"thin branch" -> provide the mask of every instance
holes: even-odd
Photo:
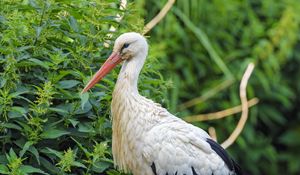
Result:
[[[246,91],[247,84],[250,77],[252,73],[254,68],[254,64],[252,63],[250,63],[247,68],[245,72],[241,81],[240,88],[240,96],[242,107],[242,112],[241,117],[235,129],[232,133],[227,140],[224,141],[221,145],[224,149],[228,148],[230,145],[234,143],[234,142],[240,134],[244,127],[248,117],[248,103]]]
[[[148,23],[146,25],[144,28],[144,30],[143,34],[145,34],[149,32],[154,26],[164,18],[167,13],[171,8],[175,2],[175,0],[168,0],[168,1],[158,14]]]
[[[215,120],[227,117],[240,112],[242,111],[242,105],[239,105],[234,107],[220,111],[206,114],[202,114],[190,116],[184,117],[183,119],[188,122],[195,122],[211,120]],[[258,98],[254,98],[248,101],[248,108],[249,108],[255,105],[259,102],[259,100]]]
[[[212,139],[217,142],[217,136],[216,131],[214,127],[209,127],[208,130],[208,132]]]
[[[234,79],[227,79],[218,85],[205,92],[202,96],[195,98],[186,102],[185,102],[179,106],[179,110],[183,110],[184,109],[195,105],[201,103],[205,101],[219,92],[225,89],[231,85],[234,81]]]

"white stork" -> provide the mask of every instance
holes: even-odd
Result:
[[[223,148],[213,140],[204,130],[187,123],[173,115],[160,105],[140,95],[137,86],[139,74],[144,64],[148,51],[148,45],[146,39],[138,33],[131,32],[120,35],[115,42],[112,54],[93,77],[82,91],[83,93],[89,90],[118,64],[123,62],[113,94],[111,109],[113,123],[112,128],[113,132],[112,139],[112,149],[115,167],[116,166],[126,172],[131,172],[135,175],[229,175],[242,174],[238,165],[231,159]]]

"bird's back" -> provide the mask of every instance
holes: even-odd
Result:
[[[204,174],[224,175],[235,174],[234,163],[229,157],[224,149],[211,139],[207,133],[201,129],[189,124],[170,114],[169,116],[161,119],[160,123],[152,128],[145,137],[144,156],[148,163],[148,165],[151,164],[153,174],[184,174],[197,175]]]

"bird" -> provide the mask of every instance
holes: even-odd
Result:
[[[138,87],[138,78],[145,61],[148,54],[148,44],[146,38],[141,34],[134,32],[128,32],[120,35],[115,41],[112,53],[83,89],[82,93],[86,92],[96,84],[107,74],[120,63],[122,64],[113,92],[111,105],[112,127],[112,154],[115,167],[126,173],[131,173],[135,175],[239,175],[243,173],[239,166],[218,143],[217,143],[202,129],[186,122],[170,113],[170,112],[159,104],[139,94]]]

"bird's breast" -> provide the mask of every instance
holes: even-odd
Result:
[[[137,169],[138,164],[144,162],[141,157],[143,146],[144,141],[144,137],[147,132],[152,126],[154,122],[151,117],[152,113],[146,110],[150,108],[144,105],[141,101],[137,100],[140,97],[131,97],[135,95],[134,94],[123,96],[113,96],[111,108],[113,122],[112,131],[113,129],[112,144],[112,150],[115,164],[122,170],[127,171]]]

